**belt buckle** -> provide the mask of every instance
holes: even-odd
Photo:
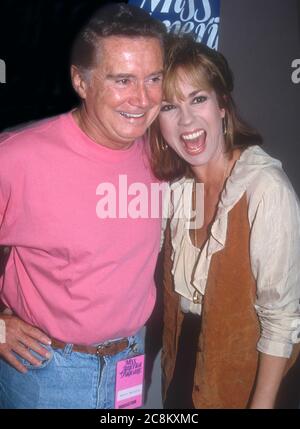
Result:
[[[109,348],[110,346],[109,342],[108,344],[103,343],[105,344],[101,344],[97,346],[96,351],[96,355],[98,355],[99,356],[102,351]]]

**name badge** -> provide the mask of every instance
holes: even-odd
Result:
[[[143,395],[144,373],[145,354],[122,360],[117,363],[116,374],[115,409],[132,409],[140,407],[143,405]]]

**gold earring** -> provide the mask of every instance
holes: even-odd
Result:
[[[160,141],[156,136],[156,139],[155,139],[157,147],[159,151],[164,151],[164,153],[167,149],[168,151],[168,146],[166,142],[163,140],[161,139]]]
[[[227,132],[227,123],[225,115],[222,119],[222,125],[223,135],[226,136]]]

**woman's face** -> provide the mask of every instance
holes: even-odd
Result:
[[[215,91],[204,90],[194,87],[183,78],[179,80],[179,88],[184,97],[184,100],[163,101],[159,117],[160,128],[163,136],[166,141],[176,152],[183,159],[193,166],[203,165],[215,159],[221,151],[224,151],[224,140],[222,128],[222,119],[225,114],[225,110],[219,107]]]

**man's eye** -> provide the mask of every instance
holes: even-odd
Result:
[[[161,112],[167,112],[172,110],[175,109],[175,106],[170,104],[165,104],[167,105],[163,105],[161,108]]]
[[[207,96],[200,95],[200,96],[195,97],[192,102],[194,104],[199,104],[205,102],[207,100]]]
[[[129,79],[125,78],[124,79],[120,79],[115,82],[122,85],[126,85],[130,82]]]
[[[162,76],[156,76],[150,79],[150,82],[154,83],[158,83],[162,82]]]

